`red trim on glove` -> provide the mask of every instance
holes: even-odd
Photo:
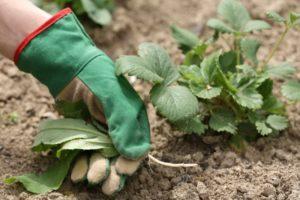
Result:
[[[26,37],[24,39],[19,45],[15,52],[14,57],[14,61],[16,64],[19,58],[19,57],[23,50],[28,44],[33,39],[42,32],[48,28],[60,19],[66,15],[72,12],[73,11],[69,8],[65,8],[57,13],[47,21],[31,33]]]

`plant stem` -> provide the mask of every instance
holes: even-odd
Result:
[[[237,65],[240,65],[240,37],[238,36],[236,36],[234,41],[235,45],[235,49],[237,54]]]
[[[181,167],[198,167],[198,164],[193,163],[189,163],[187,164],[183,163],[175,164],[161,161],[152,156],[153,155],[148,154],[149,159],[155,162],[156,163],[157,163],[164,166],[176,168]]]
[[[266,60],[258,67],[258,71],[262,71],[262,70],[269,62],[274,55],[275,53],[278,49],[283,40],[290,29],[290,27],[286,25],[285,28],[284,32],[283,32],[277,40],[274,46],[269,53]]]

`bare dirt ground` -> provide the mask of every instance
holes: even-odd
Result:
[[[190,169],[172,169],[145,162],[139,171],[129,179],[124,190],[111,199],[122,200],[165,200],[169,199],[184,200],[192,200],[209,199],[214,200],[247,199],[251,200],[261,199],[296,200],[300,199],[300,105],[289,106],[289,116],[291,127],[277,138],[262,138],[255,142],[248,145],[247,150],[242,154],[237,153],[230,149],[222,136],[208,136],[201,138],[194,135],[185,135],[172,129],[160,118],[156,115],[152,106],[148,103],[148,108],[152,132],[152,154],[164,161],[198,163],[201,167]],[[130,0],[120,1],[120,6],[115,12],[113,24],[103,29],[91,25],[87,26],[89,32],[96,41],[97,45],[108,53],[111,57],[116,58],[120,55],[134,53],[139,43],[147,41],[156,42],[167,48],[176,62],[181,58],[175,43],[171,38],[168,26],[173,23],[192,30],[202,37],[209,35],[210,31],[204,26],[207,19],[214,16],[218,0]],[[46,88],[29,75],[21,72],[7,59],[0,58],[0,180],[8,176],[20,174],[27,172],[37,172],[45,170],[50,162],[47,157],[31,153],[30,148],[39,122],[45,118],[56,118],[57,116],[52,106],[53,100]],[[7,186],[0,181],[0,199],[5,200],[25,199],[32,200],[69,200],[107,199],[98,188],[88,188],[82,185],[72,185],[69,181],[65,182],[61,190],[44,195],[33,195],[26,192],[19,185]],[[290,10],[300,11],[300,0],[242,0],[255,18],[264,18],[265,10],[275,10],[282,14],[286,14]],[[300,32],[291,31],[273,61],[288,61],[294,63],[300,71]],[[283,30],[277,26],[274,30],[264,31],[262,38],[264,44],[259,56],[265,55],[268,47],[273,44],[276,37]],[[147,85],[137,82],[134,87],[142,94],[143,98],[147,100]],[[300,73],[295,75],[300,77]]]

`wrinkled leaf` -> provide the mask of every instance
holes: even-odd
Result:
[[[274,129],[280,131],[286,129],[288,126],[288,121],[286,117],[278,115],[270,115],[269,117],[268,115],[266,122]]]
[[[148,65],[150,70],[156,73],[156,74],[164,79],[164,85],[168,85],[172,83],[179,78],[179,74],[177,70],[171,61],[170,57],[164,49],[158,45],[153,43],[142,43],[139,47],[138,53],[140,57],[144,59],[144,60]]]
[[[284,104],[275,97],[275,96],[272,95],[270,96],[264,100],[264,105],[263,103],[262,109],[267,111],[268,112],[275,114],[284,114],[285,110]]]
[[[289,81],[283,85],[282,86],[281,91],[283,95],[284,96],[288,98],[290,100],[294,100],[296,101],[300,100],[300,82],[292,80],[293,81]]]
[[[39,175],[33,174],[32,173],[19,176],[10,177],[4,181],[7,184],[12,184],[18,182],[19,182],[25,187],[27,191],[38,194],[46,193],[55,190],[59,189],[63,181],[67,175],[71,164],[77,153],[77,151],[75,151],[68,153],[67,156],[57,162],[46,171]]]
[[[236,30],[240,30],[250,19],[249,13],[248,12],[246,8],[242,5],[240,1],[236,0],[222,0],[219,5],[218,8],[218,14],[222,16],[232,27],[232,28]]]
[[[267,22],[260,20],[250,20],[250,22],[249,20],[243,28],[243,31],[245,32],[260,31],[258,30],[270,29],[271,27]]]
[[[298,25],[300,24],[300,13],[290,12],[289,15],[288,22],[289,26],[293,26]]]
[[[272,95],[273,87],[273,81],[270,79],[268,79],[264,81],[257,89],[258,92],[262,95],[264,99],[270,97],[268,96]]]
[[[203,43],[200,43],[197,45],[192,49],[185,54],[185,58],[183,62],[184,65],[192,65],[194,64],[199,65],[203,59],[205,52],[207,48],[207,44]]]
[[[262,98],[263,99],[262,95],[257,92],[254,88],[250,87],[251,88],[245,88],[239,89],[237,93],[234,95],[233,96],[237,103],[244,107],[251,109],[258,109],[262,107],[263,102]]]
[[[219,61],[221,69],[224,73],[231,72],[236,72],[236,68],[237,54],[233,51],[229,51],[227,52],[226,52],[220,55]]]
[[[232,134],[235,134],[237,130],[236,124],[235,121],[235,117],[233,113],[230,110],[226,109],[220,109],[213,113],[209,121],[209,126],[214,130],[220,132],[224,132],[222,131],[228,132]]]
[[[199,109],[197,98],[185,87],[176,85],[165,87],[157,86],[153,87],[150,93],[151,100],[158,111],[160,113],[172,122],[179,121],[192,117],[196,115]]]
[[[260,44],[257,40],[253,39],[249,39],[245,38],[241,40],[240,44],[243,55],[253,63],[256,65],[258,64],[258,61],[256,55],[258,50],[260,46]]]
[[[58,112],[61,116],[62,115],[67,118],[80,118],[84,119],[88,117],[89,116],[89,112],[87,107],[83,101],[73,102],[64,101],[60,100],[56,100],[55,104],[55,108]]]
[[[149,66],[149,65],[143,58],[136,56],[121,56],[116,62],[116,73],[117,75],[124,74],[128,73],[129,76],[136,76],[141,79],[155,83],[161,83],[164,79],[158,75],[154,69]]]
[[[197,35],[188,30],[181,28],[175,25],[172,25],[171,28],[172,35],[173,37],[179,45],[181,47],[179,48],[183,50],[184,54],[185,53],[190,50],[194,48],[200,41]]]
[[[200,68],[196,65],[192,65],[188,66],[182,65],[179,69],[180,73],[184,79],[189,80],[187,81],[192,81],[198,84],[200,84],[205,80],[203,80]]]

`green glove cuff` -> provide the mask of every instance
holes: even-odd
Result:
[[[23,41],[17,50],[15,56],[15,62],[20,69],[33,75],[48,87],[53,96],[57,96],[70,82],[76,75],[89,88],[102,104],[109,129],[109,133],[115,146],[119,153],[128,158],[136,159],[144,155],[150,149],[150,133],[147,115],[145,107],[142,101],[124,77],[116,77],[114,65],[112,61],[101,51],[96,47],[70,9],[64,9],[51,18],[51,19],[30,35]]]

